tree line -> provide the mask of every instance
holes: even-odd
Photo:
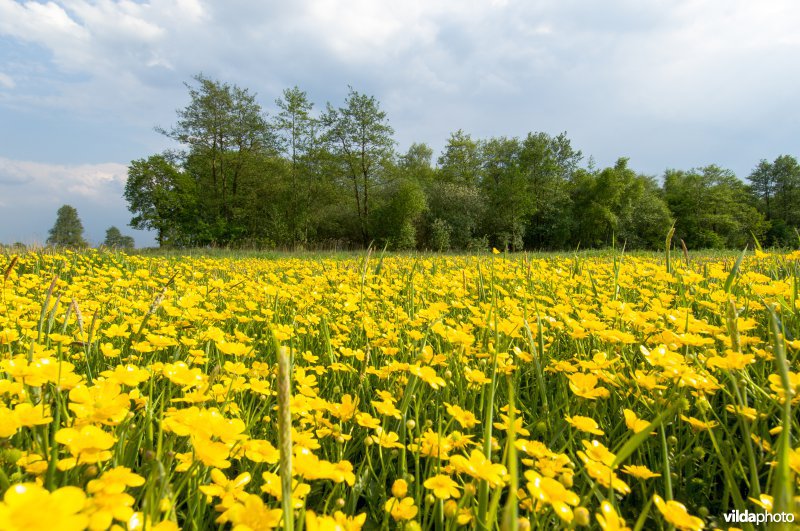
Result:
[[[286,89],[276,101],[277,112],[269,118],[251,91],[199,75],[187,87],[191,103],[178,111],[174,126],[156,129],[181,147],[130,162],[124,196],[133,215],[131,227],[155,231],[159,246],[222,246],[267,248],[364,247],[372,243],[398,250],[474,250],[492,247],[513,250],[556,250],[601,247],[624,242],[628,248],[657,248],[674,223],[675,235],[690,248],[740,248],[756,238],[765,246],[796,245],[800,216],[800,166],[795,158],[785,154],[770,162],[762,160],[744,183],[730,171],[715,165],[687,170],[667,170],[661,179],[636,173],[622,157],[611,167],[597,168],[573,147],[567,135],[532,132],[524,137],[476,139],[461,129],[451,134],[438,158],[426,143],[413,143],[404,154],[397,151],[393,128],[376,98],[350,89],[342,105],[318,111],[300,88]]]

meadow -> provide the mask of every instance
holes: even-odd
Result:
[[[753,523],[727,524],[722,516],[730,511],[800,514],[796,493],[800,471],[800,371],[800,253],[628,254],[619,251],[549,255],[489,253],[467,256],[368,253],[334,256],[150,256],[92,251],[29,252],[0,254],[0,492],[0,529],[272,529],[286,525],[300,529],[650,529],[757,528]]]

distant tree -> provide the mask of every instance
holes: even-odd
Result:
[[[374,233],[377,237],[385,240],[393,250],[407,250],[414,249],[417,244],[417,228],[426,207],[426,197],[420,184],[414,179],[407,176],[401,176],[383,187],[380,198],[371,223]]]
[[[135,248],[135,241],[133,237],[127,235],[123,235],[119,229],[115,226],[112,226],[106,230],[106,236],[103,242],[104,246],[115,249],[129,250]]]
[[[465,249],[482,236],[481,227],[488,202],[481,188],[481,178],[484,164],[480,143],[469,135],[459,130],[451,134],[438,161],[438,169],[434,181],[428,188],[428,207],[426,227],[427,245],[433,249],[444,249],[448,248]]]
[[[480,147],[480,143],[460,129],[451,134],[443,151],[438,160],[440,181],[473,187],[477,187],[480,183],[483,160]]]
[[[373,191],[382,183],[387,165],[391,163],[394,153],[393,130],[388,121],[386,112],[380,109],[379,103],[374,96],[368,96],[357,92],[351,87],[343,107],[334,109],[329,103],[321,121],[325,129],[324,136],[331,152],[336,158],[344,181],[348,184],[351,190],[356,217],[357,228],[362,244],[368,245],[371,239],[370,226],[371,212],[374,202]]]
[[[83,236],[83,226],[79,218],[77,210],[73,207],[69,205],[64,205],[59,208],[54,226],[50,229],[47,244],[55,246],[76,247],[84,247],[88,245]]]
[[[782,154],[771,163],[762,159],[747,179],[751,182],[751,190],[757,199],[757,206],[770,224],[765,243],[769,245],[788,245],[794,242],[795,236],[795,229],[800,228],[800,174],[800,165],[794,157]]]
[[[710,165],[703,168],[688,171],[669,170],[665,173],[663,189],[665,199],[676,221],[676,238],[683,239],[689,248],[741,248],[752,241],[752,234],[761,239],[769,225],[761,214],[751,202],[751,196],[745,184],[730,171],[714,165]]]
[[[431,188],[428,195],[428,207],[426,229],[428,246],[432,249],[466,249],[478,239],[484,235],[479,231],[480,220],[484,217],[486,209],[486,202],[478,186],[449,182],[437,181]]]

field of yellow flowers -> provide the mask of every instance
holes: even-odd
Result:
[[[590,528],[607,530],[728,528],[722,516],[730,511],[797,513],[800,380],[800,253],[684,256],[628,255],[617,252],[572,255],[382,256],[371,254],[324,258],[151,257],[92,251],[0,254],[0,529],[273,529],[292,519],[297,529],[507,529]],[[289,364],[290,387],[279,389],[278,358]],[[290,423],[280,422],[281,411],[290,413]]]

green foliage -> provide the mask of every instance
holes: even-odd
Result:
[[[57,217],[54,226],[50,229],[47,244],[59,247],[69,247],[82,248],[88,245],[83,236],[83,226],[76,209],[69,205],[63,205],[57,212]]]
[[[102,245],[113,249],[130,250],[135,247],[135,242],[133,237],[127,235],[123,235],[119,229],[115,226],[113,226],[107,229],[105,238]]]
[[[762,214],[750,202],[750,196],[744,183],[737,179],[733,173],[714,165],[683,172],[685,171],[668,170],[665,175],[664,186],[665,199],[676,220],[676,238],[682,239],[689,248],[697,249],[706,248],[743,247],[750,242],[752,236],[761,239],[768,226]]]
[[[479,224],[484,215],[486,208],[485,199],[477,185],[444,181],[438,181],[430,188],[428,196],[428,204],[429,208],[428,217],[430,223],[440,220],[446,223],[449,228],[449,246],[459,249],[466,249],[472,238],[478,235]],[[434,249],[440,247],[432,239],[429,246]]]
[[[190,225],[197,200],[195,183],[189,174],[176,166],[168,153],[132,161],[129,167],[124,196],[128,203],[130,212],[134,214],[129,225],[135,229],[156,231],[156,238],[159,246],[196,244],[196,227],[190,230]]]
[[[451,247],[450,241],[451,227],[445,220],[438,218],[431,223],[429,237],[429,242],[430,248],[436,251],[441,252],[449,250]]]
[[[375,97],[359,93],[351,87],[343,107],[335,109],[329,104],[321,120],[326,130],[324,137],[328,147],[338,162],[338,178],[350,185],[353,191],[352,202],[355,212],[356,223],[362,244],[366,246],[371,240],[369,221],[374,201],[373,190],[381,184],[386,168],[392,160],[394,141],[392,137],[394,132]]]
[[[763,159],[753,171],[748,178],[751,184],[751,190],[756,199],[758,208],[762,212],[770,225],[764,242],[768,245],[786,246],[793,245],[795,237],[795,231],[800,225],[800,212],[797,206],[800,204],[800,165],[794,157],[782,154],[771,163]]]
[[[411,179],[399,178],[385,187],[382,192],[382,204],[376,209],[372,225],[374,234],[380,238],[389,242],[390,248],[400,250],[407,250],[416,248],[416,227],[419,223],[426,206],[426,197],[419,183]]]

